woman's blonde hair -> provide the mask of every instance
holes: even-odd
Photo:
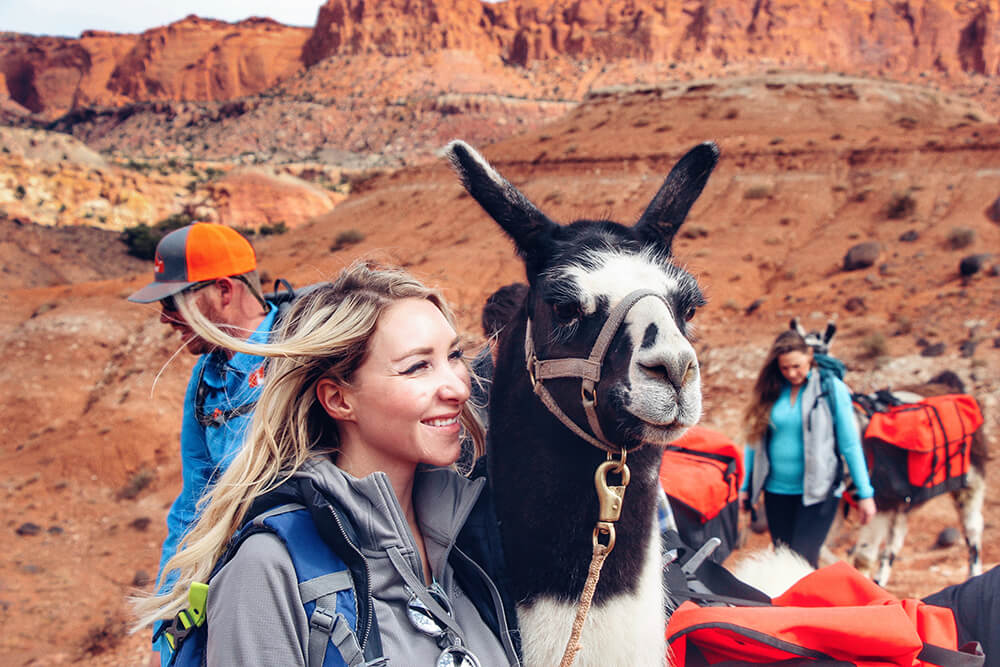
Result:
[[[164,565],[164,574],[176,569],[180,574],[170,592],[135,598],[136,630],[162,619],[170,619],[187,606],[187,593],[191,582],[206,582],[217,560],[222,556],[255,498],[281,485],[313,457],[335,454],[340,443],[336,424],[316,399],[316,383],[324,377],[346,387],[366,357],[368,345],[382,312],[395,301],[408,298],[426,299],[435,305],[454,328],[454,317],[440,294],[399,269],[359,261],[344,270],[334,282],[319,284],[298,298],[284,316],[270,344],[254,344],[223,331],[191,305],[191,294],[177,300],[178,310],[197,335],[225,349],[268,357],[265,380],[244,444],[228,468],[199,503],[199,518],[184,538],[177,553]],[[483,454],[484,429],[467,403],[462,409],[461,422],[474,443],[476,456]]]
[[[799,333],[789,328],[777,336],[770,349],[754,385],[751,402],[745,411],[744,420],[747,430],[747,440],[751,443],[762,443],[770,421],[770,412],[775,402],[779,397],[785,380],[779,368],[779,357],[790,352],[810,353],[811,349]]]

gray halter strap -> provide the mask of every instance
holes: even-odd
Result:
[[[616,452],[622,449],[608,441],[601,428],[596,411],[596,386],[601,378],[601,368],[610,344],[629,311],[639,300],[648,296],[662,297],[651,289],[640,289],[630,293],[611,311],[600,332],[588,358],[574,358],[538,359],[535,354],[532,336],[531,318],[527,320],[525,336],[525,356],[528,373],[534,391],[548,410],[576,435],[596,447],[609,452]],[[581,399],[591,432],[587,432],[573,421],[558,405],[543,381],[556,378],[581,378]]]

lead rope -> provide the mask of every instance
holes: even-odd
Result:
[[[595,473],[595,485],[599,502],[599,519],[594,528],[593,535],[593,552],[587,579],[581,594],[576,616],[573,623],[570,637],[559,667],[570,667],[581,649],[580,640],[584,623],[588,614],[604,562],[615,546],[615,529],[614,524],[620,517],[625,490],[630,480],[630,472],[626,462],[626,451],[621,449],[621,459],[617,461],[612,458],[612,453],[608,451],[608,460],[600,464]],[[621,485],[609,486],[607,482],[607,474],[612,471],[621,474]],[[608,541],[606,545],[600,542],[601,535],[606,535]]]

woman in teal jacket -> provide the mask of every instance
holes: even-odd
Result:
[[[787,329],[776,338],[755,383],[751,403],[746,412],[749,437],[745,468],[749,473],[742,486],[741,497],[755,503],[763,490],[766,516],[773,544],[787,544],[816,568],[820,551],[832,523],[843,489],[842,456],[857,487],[862,524],[876,514],[873,494],[854,417],[849,390],[841,380],[832,377],[833,396],[824,396],[819,370],[814,367],[812,350],[797,332]]]

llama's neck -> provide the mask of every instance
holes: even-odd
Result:
[[[609,665],[664,665],[666,656],[665,623],[660,546],[651,540],[644,558],[639,558],[644,564],[633,593],[617,595],[591,607],[581,634],[580,652],[573,664],[577,667],[605,667]],[[518,616],[524,664],[529,667],[559,664],[565,650],[576,614],[577,601],[561,599],[550,596],[538,596],[531,605],[518,604]]]
[[[503,539],[509,586],[518,606],[526,657],[531,646],[542,657],[536,664],[547,664],[552,651],[565,648],[577,603],[588,574],[593,551],[593,531],[598,518],[598,503],[594,480],[596,470],[607,454],[575,436],[549,412],[533,393],[523,368],[523,355],[514,354],[524,338],[502,346],[491,395],[489,473]],[[637,643],[646,648],[653,641],[653,652],[662,657],[664,622],[661,551],[655,514],[658,489],[658,472],[662,451],[649,445],[627,455],[632,478],[625,492],[621,517],[616,524],[616,545],[603,565],[588,623],[600,625],[602,636],[608,627],[621,627],[617,648],[628,647],[622,662],[594,655],[595,664],[660,664],[643,658],[630,661]],[[577,664],[589,664],[582,653]],[[563,406],[572,416],[574,408]]]

